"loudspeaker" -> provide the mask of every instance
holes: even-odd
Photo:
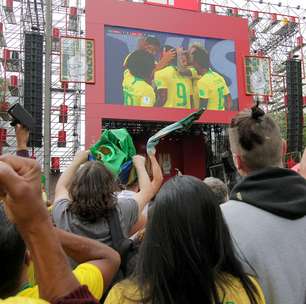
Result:
[[[287,127],[287,137],[288,151],[289,153],[296,152],[302,152],[303,146],[303,102],[301,61],[297,60],[288,60],[286,63],[286,77],[288,96],[288,104]]]
[[[25,32],[25,43],[24,80],[24,107],[32,116],[35,122],[34,128],[30,132],[29,146],[36,147],[42,147],[42,118],[43,82],[43,35],[37,32]]]

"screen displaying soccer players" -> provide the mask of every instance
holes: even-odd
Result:
[[[106,104],[121,104],[125,106],[152,107],[187,109],[195,109],[204,108],[217,111],[234,111],[238,109],[238,96],[235,53],[235,46],[233,40],[226,40],[185,36],[174,34],[124,28],[120,27],[105,26],[105,52]]]

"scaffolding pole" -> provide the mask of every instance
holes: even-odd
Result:
[[[46,21],[45,28],[45,82],[44,89],[45,93],[44,108],[44,172],[46,184],[45,187],[46,192],[50,195],[50,166],[51,144],[51,91],[51,75],[52,37],[52,0],[46,0],[45,23]]]

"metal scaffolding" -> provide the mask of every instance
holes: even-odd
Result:
[[[47,37],[45,30],[50,29],[52,50],[50,56],[46,50],[46,39],[44,45],[44,63],[48,59],[51,63],[51,74],[50,81],[44,77],[44,81],[50,82],[49,89],[45,91],[44,98],[51,94],[50,112],[43,119],[48,122],[50,129],[50,137],[45,124],[44,132],[45,143],[42,148],[32,148],[32,155],[43,165],[49,167],[51,158],[51,168],[45,168],[48,173],[52,167],[52,159],[58,157],[61,169],[65,168],[71,161],[75,153],[85,140],[81,138],[81,122],[84,118],[84,85],[77,83],[68,83],[64,84],[60,82],[60,36],[84,37],[85,33],[85,0],[54,0],[49,2],[41,0],[1,0],[0,5],[0,55],[1,59],[0,72],[0,153],[14,153],[16,146],[14,130],[9,124],[6,110],[10,105],[17,102],[23,104],[24,42],[24,32],[34,31],[41,32]],[[46,24],[45,16],[47,5],[52,3],[51,16],[52,21]],[[59,136],[60,131],[66,135],[63,141]],[[60,118],[63,108],[65,112],[66,118]],[[43,101],[44,116],[48,112]],[[47,158],[50,161],[44,162]],[[49,145],[45,144],[49,141]]]
[[[249,27],[250,51],[251,54],[266,56],[271,58],[273,96],[270,98],[266,98],[262,101],[266,104],[267,111],[277,112],[286,110],[286,98],[287,94],[285,76],[285,64],[288,59],[297,58],[302,61],[302,67],[303,79],[305,82],[305,52],[306,16],[306,10],[299,6],[289,6],[290,1],[277,1],[249,0],[229,0],[225,1],[219,0],[213,0],[215,1],[203,2],[201,7],[202,11],[225,15],[235,16],[248,19]]]
[[[273,97],[264,99],[267,111],[286,112],[286,104],[285,63],[288,58],[297,57],[303,61],[303,81],[305,81],[305,55],[306,13],[305,9],[299,6],[289,6],[291,1],[235,0],[202,0],[201,11],[213,14],[234,16],[247,19],[249,24],[250,53],[271,57],[272,69]],[[52,0],[52,51],[49,59],[44,58],[51,61],[51,77],[50,92],[51,96],[50,115],[50,147],[33,148],[32,153],[42,165],[49,166],[49,161],[43,162],[46,158],[51,161],[51,168],[45,168],[45,172],[62,170],[70,163],[76,151],[82,146],[84,141],[82,137],[85,117],[85,100],[84,95],[85,85],[77,83],[61,83],[60,78],[60,36],[85,37],[85,0]],[[28,31],[37,31],[45,34],[46,24],[46,2],[42,0],[0,0],[0,55],[1,59],[0,70],[0,153],[13,152],[16,148],[14,129],[8,124],[6,110],[8,105],[17,102],[23,103],[24,55],[24,33]],[[133,2],[145,2],[139,0]]]

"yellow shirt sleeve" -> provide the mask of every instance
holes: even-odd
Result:
[[[99,269],[94,265],[89,263],[85,263],[79,265],[74,271],[73,269],[73,274],[81,285],[86,285],[93,296],[98,300],[100,300],[102,296],[104,288],[104,284],[102,275]],[[29,298],[39,299],[39,293],[38,284],[33,287],[29,288],[23,290],[16,295]]]
[[[137,303],[141,300],[141,296],[139,290],[136,285],[132,283],[128,280],[125,280],[115,285],[110,291],[104,303],[105,304],[133,304]]]
[[[168,82],[169,78],[165,69],[155,72],[154,79],[154,80],[157,90],[162,89],[168,89]]]
[[[103,294],[104,286],[103,278],[100,270],[94,265],[90,263],[83,263],[85,264],[81,264],[72,271],[74,275],[81,285],[87,285],[88,288],[92,295],[98,300],[100,300]]]
[[[230,93],[230,91],[226,82],[224,78],[221,76],[223,80],[224,88],[224,96],[231,94]]]
[[[1,300],[0,298],[0,304],[47,304],[49,303],[41,299],[33,299],[25,297],[21,297],[17,296],[18,297],[11,297],[4,300]]]

